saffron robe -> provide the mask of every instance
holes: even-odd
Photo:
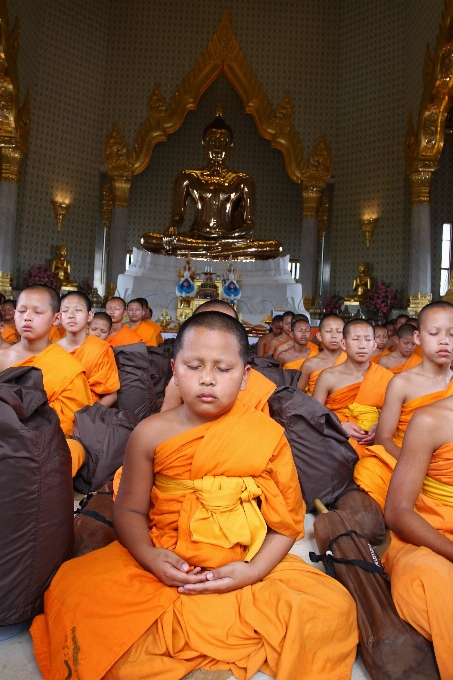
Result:
[[[376,500],[383,512],[391,478],[396,465],[397,461],[382,445],[364,447],[360,459],[357,463],[354,470],[354,482]],[[446,391],[442,390],[413,399],[403,404],[398,424],[393,437],[393,442],[401,449],[405,432],[412,417],[417,410],[448,396]]]
[[[142,321],[140,325],[130,330],[132,330],[145,342],[146,346],[152,346],[156,347],[158,345],[156,337],[156,331],[146,323]]]
[[[307,345],[309,349],[314,351],[314,354],[309,356],[313,356],[318,353],[319,353],[319,346],[314,343],[308,340]],[[286,344],[291,341],[291,338],[288,339],[281,342],[275,347],[273,355],[275,357],[278,348],[285,344]],[[305,357],[308,358],[310,357]]]
[[[176,588],[166,586],[139,565],[125,548],[115,542],[108,546],[62,565],[45,595],[44,613],[35,618],[31,630],[36,658],[45,680],[61,680],[64,673],[80,680],[116,680],[120,678],[178,680],[194,669],[231,670],[239,680],[246,680],[260,669],[282,680],[340,677],[349,678],[356,650],[357,630],[355,607],[351,597],[341,585],[293,555],[289,555],[260,582],[229,593],[190,595],[180,594]],[[304,506],[290,448],[280,426],[267,416],[236,401],[230,412],[213,422],[207,423],[165,441],[155,449],[154,471],[172,478],[204,481],[205,477],[252,478],[261,491],[261,513],[268,526],[295,539],[303,534]],[[245,557],[245,547],[238,542],[227,548],[214,543],[192,541],[190,526],[196,512],[204,510],[197,493],[167,494],[152,488],[149,518],[150,535],[154,545],[174,551],[190,564],[217,567]]]
[[[52,328],[49,334],[49,338],[50,342],[55,343],[59,340],[66,336],[66,331],[64,328],[56,326],[52,326]]]
[[[163,338],[161,334],[162,328],[155,322],[151,319],[147,319],[144,323],[148,324],[154,331],[156,338],[157,344],[159,345],[163,343],[164,342]]]
[[[407,543],[391,531],[391,543],[383,559],[386,568],[391,577],[392,596],[399,615],[429,640],[433,642],[436,659],[442,680],[453,680],[452,654],[453,646],[453,563],[426,547],[420,547]],[[453,507],[427,496],[422,489],[413,509],[448,539],[453,540]],[[453,487],[453,442],[439,448],[433,455],[427,471],[427,477]],[[453,488],[450,494],[453,498]]]
[[[379,360],[383,357],[389,354],[391,352],[387,349],[384,349],[384,350],[370,359],[370,362],[373,363],[378,363]]]
[[[371,363],[361,383],[354,383],[329,394],[325,404],[326,408],[334,412],[342,423],[349,422],[359,426],[363,431],[368,431],[372,425],[378,422],[379,414],[383,405],[388,384],[393,377],[392,373],[378,364]],[[366,448],[356,440],[349,437],[349,441],[360,457]],[[348,414],[341,411],[352,411]]]
[[[77,348],[69,352],[82,364],[90,389],[93,403],[99,402],[102,396],[119,390],[120,386],[117,367],[112,348],[109,343],[92,335],[88,335],[85,341]]]
[[[313,395],[314,389],[318,378],[321,372],[326,369],[322,368],[311,373],[308,379],[307,385],[304,391],[311,396]],[[340,365],[345,361],[347,357],[346,353],[342,351],[338,357],[333,365],[334,366]]]
[[[107,340],[112,347],[124,346],[123,345],[135,344],[142,341],[141,337],[134,331],[127,326],[123,325],[122,329],[107,338]]]
[[[5,327],[2,333],[1,332],[1,337],[7,342],[11,344],[16,342],[18,341],[18,337],[16,333],[16,329],[15,324],[11,327],[5,323]]]
[[[403,363],[388,369],[395,375],[414,367],[422,363],[422,358],[414,351],[408,359]]]
[[[92,405],[92,399],[90,389],[81,363],[56,344],[52,344],[38,354],[21,361],[13,366],[34,366],[42,370],[44,388],[46,392],[49,404],[58,415],[61,428],[66,437],[72,437],[75,419],[74,413],[88,405]],[[71,452],[72,460],[72,475],[74,476],[85,460],[85,451],[82,445],[74,439],[66,439]]]
[[[307,359],[311,358],[319,353],[319,349],[316,345],[314,350],[311,348],[308,356],[306,357],[289,362],[283,365],[283,369],[288,370],[292,369],[295,370],[300,370],[303,364]],[[313,344],[312,342],[308,344]]]

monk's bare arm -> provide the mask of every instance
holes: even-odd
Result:
[[[393,435],[397,427],[406,393],[406,378],[402,375],[393,377],[388,385],[382,410],[380,415],[375,438],[375,443],[383,446],[389,454],[398,460],[401,450],[393,441]]]
[[[443,444],[453,440],[453,425],[447,424],[452,412],[442,414],[442,409],[436,405],[423,408],[414,415],[409,425],[404,439],[402,451],[391,480],[385,508],[385,523],[407,542],[417,546],[424,546],[453,562],[453,541],[444,536],[415,511],[414,506],[421,489],[433,453]]]
[[[268,334],[266,334],[259,338],[257,345],[257,349],[256,356],[259,357],[264,357],[264,351],[265,347],[268,342]]]
[[[275,350],[274,359],[280,361],[280,354],[286,351],[292,347],[294,342],[290,339],[285,343],[280,346]]]
[[[330,392],[331,384],[332,381],[330,369],[326,369],[320,373],[314,389],[313,396],[317,401],[323,405],[325,405],[328,396]]]
[[[105,406],[107,407],[111,407],[112,406],[116,403],[117,399],[117,391],[111,393],[103,395],[100,399],[100,403]]]
[[[169,410],[181,405],[183,403],[182,400],[179,389],[174,382],[174,378],[172,377],[167,386],[165,393],[164,400],[163,404],[161,408],[161,412]]]
[[[280,367],[283,367],[284,364],[293,361],[294,359],[292,348],[278,353],[278,358],[276,355],[275,359],[280,363]]]
[[[297,384],[298,389],[304,391],[308,383],[309,378],[313,370],[311,367],[311,359],[308,359],[303,363],[300,377]]]

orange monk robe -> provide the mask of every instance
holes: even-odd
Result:
[[[145,323],[151,327],[154,331],[156,336],[156,340],[158,345],[162,344],[164,342],[163,338],[161,334],[162,328],[155,322],[151,319],[147,319],[147,320],[143,322]]]
[[[308,340],[307,345],[311,352],[313,349],[314,353],[313,355],[319,353],[319,346],[314,343]],[[283,345],[289,343],[291,340],[291,338],[288,339],[283,341],[278,344],[277,345],[274,349],[273,357],[274,356],[275,357],[277,349]]]
[[[294,369],[295,370],[300,370],[303,364],[306,360],[315,356],[319,353],[319,349],[316,345],[315,348],[316,349],[310,348],[310,352],[308,356],[304,358],[298,359],[284,364],[282,368],[286,370]],[[307,346],[312,344],[314,343],[308,343]]]
[[[269,415],[269,411],[268,400],[278,386],[259,372],[252,368],[247,382],[246,389],[242,391],[240,391],[237,398],[245,405]]]
[[[158,345],[156,337],[156,331],[146,323],[142,321],[139,325],[132,330],[145,342],[146,346],[152,346],[156,347]]]
[[[34,619],[31,630],[36,658],[45,680],[61,680],[63,673],[80,680],[159,677],[168,680],[181,678],[194,669],[229,670],[240,680],[245,680],[259,670],[282,679],[349,678],[356,651],[357,631],[355,607],[351,597],[339,583],[290,554],[260,582],[229,593],[194,595],[179,594],[177,588],[165,586],[136,562],[126,549],[117,542],[63,564],[45,595],[44,613]],[[154,452],[154,473],[166,476],[173,485],[178,480],[198,480],[197,485],[227,487],[238,483],[260,495],[259,521],[281,533],[295,539],[303,534],[304,506],[290,448],[281,428],[273,419],[236,401],[231,411],[214,422],[206,423],[161,443]],[[173,550],[190,564],[217,567],[246,558],[246,535],[251,528],[243,507],[255,513],[258,507],[245,492],[228,521],[228,535],[209,529],[225,519],[218,513],[209,514],[203,541],[192,540],[197,513],[206,513],[197,493],[167,491],[152,487],[149,517],[150,536],[154,546]],[[243,543],[235,542],[241,520]],[[217,496],[210,501],[222,506],[222,500]]]
[[[371,496],[372,496],[384,511],[385,503],[391,478],[396,465],[397,461],[382,445],[363,447],[361,458],[356,465],[354,471],[354,481]],[[412,417],[417,410],[448,396],[448,391],[442,390],[413,399],[403,404],[397,427],[393,436],[393,442],[401,449],[405,432]]]
[[[421,345],[417,345],[413,353],[418,356],[422,358],[423,358],[423,351]]]
[[[91,392],[82,366],[78,360],[71,356],[57,344],[51,344],[45,350],[18,363],[14,366],[34,366],[42,370],[44,388],[46,392],[49,404],[57,414],[60,420],[60,425],[63,432],[67,437],[71,437],[73,433],[75,417],[75,412],[88,405],[92,404]],[[82,445],[78,441],[68,438],[67,442],[71,452],[72,460],[72,471],[73,477],[85,460],[85,452]]]
[[[107,338],[107,342],[108,341],[112,347],[116,347],[126,345],[134,344],[142,342],[142,338],[134,331],[127,326],[123,325],[122,329]]]
[[[403,363],[388,369],[395,375],[414,367],[422,363],[422,357],[415,353],[415,350],[408,359]]]
[[[50,342],[55,343],[59,341],[61,339],[66,336],[66,331],[63,327],[59,328],[58,326],[52,326],[52,328],[49,334],[49,338]]]
[[[436,659],[442,680],[453,680],[452,660],[453,640],[453,565],[450,561],[425,547],[417,547],[404,541],[391,531],[391,543],[383,559],[386,568],[391,577],[392,596],[399,615],[429,640],[433,642]],[[436,529],[453,541],[453,443],[451,442],[439,448],[433,455],[426,474],[428,479],[448,485],[445,490],[450,498],[450,505],[433,498],[425,484],[415,503],[414,510]]]
[[[321,368],[311,373],[308,379],[307,385],[304,391],[311,396],[313,395],[314,389],[318,378],[321,372],[326,369]],[[346,353],[342,351],[337,359],[333,365],[334,366],[340,365],[345,361],[347,357]]]
[[[16,333],[16,328],[14,324],[11,328],[11,326],[5,324],[5,327],[2,333],[1,332],[1,337],[7,342],[11,344],[11,343],[15,343],[18,341],[18,337]]]
[[[383,405],[388,384],[393,377],[392,373],[378,364],[370,364],[362,382],[349,385],[328,395],[325,406],[336,414],[341,422],[349,422],[359,426],[365,431],[369,430],[372,424],[377,423]],[[357,440],[350,438],[349,441],[360,457],[365,449]],[[350,409],[352,413],[347,413]]]
[[[387,349],[384,349],[384,350],[370,359],[371,364],[372,363],[376,363],[383,357],[389,354],[391,352]]]
[[[90,389],[93,403],[99,402],[103,395],[112,393],[120,389],[120,383],[118,375],[118,371],[111,345],[107,342],[92,335],[88,335],[85,341],[77,348],[70,352],[83,366]]]

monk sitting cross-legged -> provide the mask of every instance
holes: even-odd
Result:
[[[256,354],[257,357],[264,357],[268,355],[269,345],[271,341],[281,336],[283,331],[283,319],[282,315],[277,315],[273,317],[270,326],[270,332],[265,334],[259,338],[257,345],[257,349]]]
[[[320,323],[317,338],[324,346],[324,350],[311,358],[308,358],[302,365],[301,375],[297,384],[298,389],[304,390],[312,397],[318,376],[324,369],[341,364],[346,360],[346,353],[342,350],[341,341],[343,334],[344,322],[338,314],[327,314],[322,317]]]
[[[399,314],[395,320],[390,320],[385,324],[387,328],[388,332],[388,339],[386,347],[390,352],[394,351],[397,345],[397,332],[400,326],[405,325],[409,318],[408,314]]]
[[[371,362],[376,363],[384,356],[389,355],[389,350],[385,348],[388,340],[388,332],[386,326],[375,326],[375,336],[376,348],[370,360]]]
[[[98,402],[109,408],[117,401],[117,391],[120,387],[118,372],[112,348],[109,343],[91,335],[87,335],[87,326],[92,321],[93,315],[89,298],[81,292],[69,292],[61,298],[60,308],[62,325],[66,332],[66,336],[56,343],[77,359],[82,365],[91,390],[93,403]]]
[[[72,472],[74,476],[85,460],[85,452],[81,444],[72,438],[75,418],[74,413],[84,407],[92,404],[92,397],[83,367],[77,359],[69,355],[59,346],[50,342],[49,333],[52,327],[60,324],[60,296],[54,289],[44,285],[33,285],[22,291],[19,297],[15,315],[16,327],[21,338],[18,343],[0,351],[0,371],[13,366],[34,366],[42,370],[44,388],[47,394],[49,404],[59,416],[61,428],[66,436],[72,457]]]
[[[283,347],[288,343],[292,343],[291,330],[291,324],[292,320],[295,315],[292,311],[286,311],[282,316],[282,330],[281,334],[270,340],[268,345],[267,352],[266,356],[275,356],[276,351],[279,347]]]
[[[129,319],[127,326],[140,336],[147,346],[157,346],[157,335],[154,329],[143,321],[143,304],[137,299],[133,299],[127,305],[127,312]]]
[[[421,357],[413,353],[416,347],[414,339],[415,327],[409,324],[402,324],[397,331],[397,338],[395,350],[383,356],[378,360],[378,364],[389,370],[395,375],[411,368],[421,363]]]
[[[138,678],[180,679],[195,669],[228,670],[243,680],[260,670],[282,680],[350,677],[357,644],[356,610],[350,594],[336,581],[287,552],[303,533],[304,504],[292,455],[282,427],[266,415],[242,404],[236,397],[245,388],[250,370],[247,366],[248,340],[244,327],[225,313],[208,312],[192,316],[180,329],[175,343],[174,376],[184,402],[181,406],[145,419],[134,429],[126,449],[123,477],[114,506],[114,523],[118,540],[106,547],[65,563],[58,571],[45,595],[44,614],[35,617],[31,630],[36,658],[45,680],[60,680],[62,673],[79,680]]]
[[[123,323],[123,318],[126,311],[126,303],[121,297],[114,297],[109,299],[106,305],[106,313],[112,318],[112,327],[107,341],[114,347],[122,346],[142,342],[142,338],[133,330]]]
[[[294,348],[294,335],[291,329],[295,321],[303,321],[309,324],[309,320],[307,316],[303,314],[294,314],[291,319],[289,334],[289,340],[280,342],[275,349],[273,356],[274,360],[280,361],[280,354],[284,351]],[[311,329],[310,331],[309,338],[306,344],[309,350],[313,350],[312,357],[319,352],[319,345],[309,339],[313,336],[311,336]]]
[[[365,448],[361,459],[355,467],[354,478],[357,484],[371,495],[383,509],[393,471],[400,453],[406,430],[411,419],[415,412],[422,407],[433,403],[445,397],[450,392],[453,373],[450,366],[453,356],[453,305],[443,301],[432,303],[423,308],[419,315],[419,330],[415,332],[415,342],[423,348],[423,359],[420,364],[394,377],[389,385],[376,434],[374,446]]]
[[[433,642],[436,659],[442,680],[452,680],[453,617],[453,397],[449,397],[417,411],[409,425],[391,482],[385,509],[385,520],[391,531],[391,543],[383,559],[386,568],[391,577],[392,596],[399,615],[426,638]]]
[[[93,315],[91,320],[88,324],[88,334],[96,337],[102,340],[107,341],[111,331],[112,327],[112,319],[107,313],[103,312],[98,312]]]
[[[135,299],[142,304],[142,321],[151,327],[154,331],[156,336],[156,340],[158,345],[163,344],[164,340],[161,334],[162,329],[161,326],[152,320],[153,311],[150,307],[148,302],[145,298],[139,297]]]
[[[345,324],[341,344],[348,357],[344,363],[324,370],[319,377],[312,396],[336,414],[349,436],[349,441],[360,457],[366,445],[373,443],[377,424],[388,384],[393,377],[391,372],[377,364],[370,363],[370,358],[375,348],[374,328],[368,321],[357,319]]]
[[[2,304],[1,309],[4,327],[0,333],[1,338],[9,344],[16,343],[19,339],[14,320],[16,305],[16,301],[12,299],[6,299]]]
[[[283,369],[291,369],[300,370],[305,360],[318,354],[319,350],[315,345],[315,349],[308,347],[309,340],[311,336],[310,324],[307,320],[301,319],[294,316],[291,325],[291,335],[293,339],[290,347],[279,353],[276,357]]]

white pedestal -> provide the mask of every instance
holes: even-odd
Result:
[[[242,293],[241,298],[238,302],[238,310],[245,320],[253,324],[258,323],[274,309],[288,310],[309,316],[303,305],[301,283],[295,283],[288,269],[289,255],[271,260],[233,263],[243,277],[240,285]],[[185,259],[151,253],[134,248],[130,267],[125,274],[118,276],[117,287],[118,294],[127,301],[137,297],[145,297],[153,310],[153,318],[157,319],[165,307],[174,318],[177,306],[176,286],[178,281],[177,270],[185,264]],[[197,271],[203,273],[207,264],[217,275],[222,275],[227,266],[225,261],[192,260],[192,264]]]

